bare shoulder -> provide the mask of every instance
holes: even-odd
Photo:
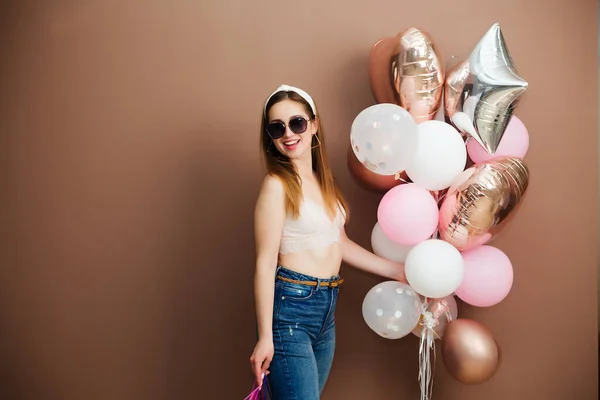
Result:
[[[285,207],[285,192],[283,184],[279,177],[269,174],[267,174],[264,178],[260,189],[256,205],[257,211],[266,207],[272,212],[276,210],[283,210]]]
[[[267,174],[264,178],[262,184],[260,194],[270,196],[284,196],[284,188],[280,178],[271,174]]]
[[[282,183],[277,176],[267,175],[263,180],[256,204],[254,217],[255,237],[257,252],[259,258],[266,254],[270,257],[275,257],[278,251],[282,228],[283,228],[286,215],[285,206],[285,191]]]

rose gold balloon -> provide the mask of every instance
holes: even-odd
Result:
[[[394,175],[380,175],[370,170],[358,160],[351,147],[348,148],[347,161],[348,167],[354,179],[362,188],[373,191],[381,192],[385,192],[394,187],[401,184],[410,182],[409,178],[403,170],[398,176]]]
[[[486,326],[473,320],[460,318],[450,323],[446,329],[442,342],[441,352],[444,364],[450,375],[459,381],[466,384],[474,384],[483,383],[494,375],[500,365],[500,352],[492,333]]]
[[[399,105],[411,113],[417,123],[433,119],[440,106],[445,77],[443,67],[435,44],[429,34],[416,28],[410,28],[396,36],[399,46],[396,67],[397,71],[394,77],[395,88],[400,97]]]
[[[412,332],[416,337],[421,337],[422,330],[429,325],[432,325],[432,329],[434,333],[434,339],[440,339],[443,335],[449,323],[457,318],[458,314],[458,310],[457,303],[453,296],[451,295],[444,298],[434,299],[428,299],[427,307],[422,314],[418,324]]]
[[[433,119],[440,107],[445,77],[441,60],[436,46],[429,34],[419,29],[413,27],[401,32],[394,38],[385,38],[380,40],[373,46],[369,58],[369,73],[372,90],[376,99],[380,103],[394,103],[409,111],[417,123]]]
[[[529,170],[520,158],[509,157],[496,159],[483,163],[474,165],[463,172],[448,190],[440,206],[440,217],[439,230],[440,238],[448,242],[461,251],[467,250],[486,243],[504,228],[514,214],[528,186],[529,178]]]
[[[398,104],[397,95],[394,89],[392,76],[392,72],[394,68],[395,62],[393,58],[397,44],[395,38],[391,37],[387,37],[380,40],[374,44],[369,55],[368,69],[371,88],[374,96],[378,103],[387,103]]]

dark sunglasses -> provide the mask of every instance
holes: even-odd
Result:
[[[286,124],[280,121],[274,121],[269,124],[266,129],[267,134],[274,140],[281,138],[285,134],[286,128]],[[295,134],[300,134],[304,133],[307,129],[308,123],[309,120],[301,116],[297,116],[290,119],[288,125],[291,131]]]

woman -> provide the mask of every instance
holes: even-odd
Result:
[[[405,281],[403,265],[379,257],[359,246],[347,237],[344,228],[348,208],[335,183],[327,158],[323,133],[314,101],[306,92],[298,88],[282,85],[267,100],[263,110],[260,142],[267,170],[258,198],[255,211],[256,268],[254,285],[258,328],[258,340],[250,360],[257,383],[261,384],[263,375],[268,373],[269,386],[274,400],[318,400],[322,392],[332,364],[335,347],[335,331],[334,314],[339,287],[343,281],[338,275],[342,261],[357,268],[393,280]]]

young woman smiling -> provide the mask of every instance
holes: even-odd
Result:
[[[255,214],[256,268],[254,285],[258,330],[258,340],[250,359],[254,375],[259,386],[266,373],[273,398],[277,400],[319,400],[331,369],[335,348],[335,326],[334,317],[339,288],[343,281],[339,275],[342,261],[356,268],[390,279],[406,282],[403,265],[377,256],[350,240],[344,230],[348,212],[346,203],[334,181],[327,157],[323,132],[315,102],[304,90],[283,84],[269,96],[263,108],[260,138],[260,145],[267,171],[256,203]]]

